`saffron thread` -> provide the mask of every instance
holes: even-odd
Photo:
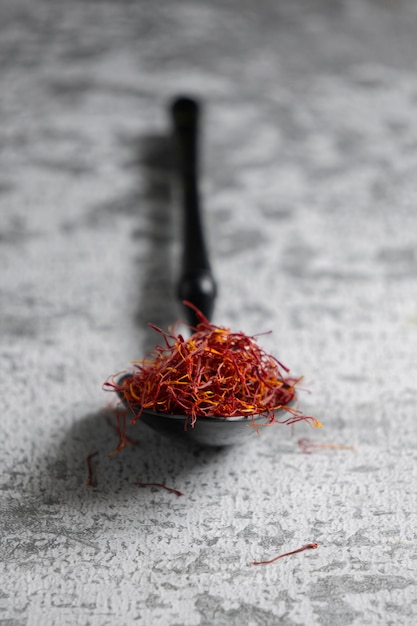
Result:
[[[87,456],[86,460],[88,477],[87,478],[86,485],[90,487],[96,486],[96,480],[93,469],[92,463],[92,459],[100,453],[96,451]]]
[[[318,549],[318,543],[309,543],[295,550],[285,553],[279,555],[271,559],[262,561],[256,561],[250,562],[250,565],[264,565],[272,563],[282,558],[305,551],[311,549]]]
[[[303,438],[298,440],[298,445],[303,453],[307,454],[311,454],[313,449],[334,449],[349,450],[353,450],[356,448],[351,445],[336,444],[330,443],[316,443],[307,438]]]
[[[110,428],[116,432],[120,435],[120,431],[118,426],[114,423],[113,422],[109,416],[107,414],[106,418],[106,422]],[[131,444],[129,445],[135,446],[139,445],[139,442],[135,439],[125,435],[124,439],[126,443]]]
[[[150,482],[134,482],[135,485],[142,487],[155,487],[164,489],[179,496],[184,496],[185,494],[179,490],[171,487],[169,487],[162,483]]]

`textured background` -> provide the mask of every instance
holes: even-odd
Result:
[[[248,0],[171,2],[2,0],[0,7],[0,297],[2,406],[1,415],[1,561],[0,624],[7,626],[206,625],[394,625],[415,623],[417,612],[416,582],[417,218],[417,4],[411,0]],[[117,437],[104,418],[112,416],[102,384],[108,375],[125,368],[155,342],[145,322],[167,325],[181,315],[172,290],[178,271],[177,209],[171,199],[167,104],[181,90],[204,99],[204,204],[209,244],[220,292],[213,321],[249,333],[272,330],[260,343],[306,380],[302,408],[322,420],[324,428],[274,426],[242,448],[206,450],[164,440],[139,423],[132,432],[140,444],[110,459]],[[315,541],[320,547],[260,568],[247,565]],[[297,444],[299,437],[348,446],[355,450],[322,448],[305,455]],[[185,492],[185,497],[133,485],[134,480],[164,482]],[[93,451],[97,487],[87,487],[86,456]]]

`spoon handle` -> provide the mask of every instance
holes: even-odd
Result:
[[[180,301],[186,300],[194,304],[209,320],[212,314],[217,290],[215,281],[211,269],[204,234],[198,183],[199,175],[198,150],[200,106],[197,101],[187,97],[179,97],[173,102],[171,111],[173,121],[177,164],[183,213],[183,255],[181,273],[178,283],[177,294]],[[192,326],[196,326],[198,321],[193,309],[186,307],[187,319]]]

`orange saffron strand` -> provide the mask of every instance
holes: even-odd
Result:
[[[86,460],[88,476],[86,483],[87,486],[91,487],[96,485],[96,481],[94,475],[92,464],[92,458],[93,458],[99,454],[99,453],[100,452],[96,451],[87,456]]]
[[[353,450],[356,448],[351,445],[336,444],[330,443],[317,443],[313,442],[307,438],[303,438],[298,440],[298,444],[301,450],[306,454],[311,454],[311,449],[336,449],[349,450]]]
[[[112,422],[112,421],[109,416],[106,416],[106,422],[111,429],[115,431],[120,435],[120,430],[118,426]],[[129,437],[126,434],[124,437],[125,442],[133,446],[135,446],[139,445],[139,443],[136,439]]]
[[[277,556],[269,560],[261,561],[256,561],[250,562],[250,565],[263,565],[272,563],[278,560],[287,556],[299,553],[309,549],[318,549],[318,543],[309,543],[297,549]]]
[[[169,487],[162,483],[150,482],[134,482],[135,485],[142,487],[155,487],[164,489],[179,496],[184,496],[185,494],[179,490],[174,488]]]

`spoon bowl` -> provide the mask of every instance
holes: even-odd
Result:
[[[185,430],[186,416],[182,415],[165,414],[146,410],[142,414],[140,419],[148,426],[165,436],[186,439],[203,446],[222,447],[244,443],[257,434],[256,426],[270,425],[265,417],[257,415],[252,420],[252,416],[227,418],[223,417],[198,417],[193,427],[189,424]]]
[[[245,443],[259,433],[264,427],[273,426],[265,416],[261,415],[238,416],[232,417],[198,417],[194,425],[186,424],[188,417],[183,415],[164,413],[144,409],[139,420],[155,431],[166,437],[177,439],[188,440],[193,443],[205,446],[216,447],[222,447]],[[119,396],[134,418],[139,410],[139,406],[127,405],[122,393],[119,392]],[[126,375],[118,381],[119,385],[130,376]],[[274,414],[284,413],[285,409],[278,409]],[[295,402],[294,398],[287,406],[292,406]]]

